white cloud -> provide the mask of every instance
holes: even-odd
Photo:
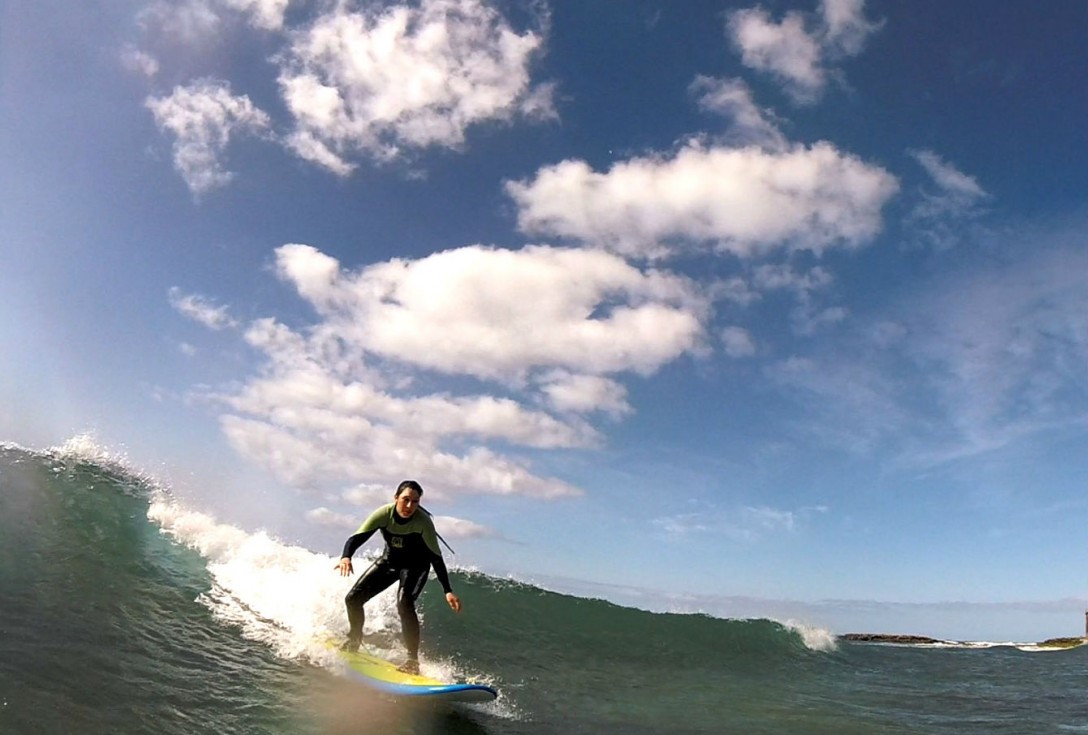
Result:
[[[735,146],[756,145],[778,150],[786,148],[786,140],[778,128],[775,117],[771,111],[759,108],[755,103],[748,85],[740,79],[716,79],[699,75],[688,90],[698,96],[698,104],[704,109],[731,118],[733,126],[726,140]]]
[[[835,246],[858,246],[880,232],[882,206],[899,188],[891,174],[822,142],[809,147],[797,145],[781,152],[750,148],[708,147],[693,141],[669,159],[653,157],[637,158],[616,164],[606,173],[596,173],[584,161],[570,160],[539,170],[532,181],[507,182],[506,190],[519,206],[519,225],[524,232],[571,238],[605,246],[628,256],[663,256],[678,242],[708,243],[741,257],[750,257],[781,248],[821,250]]]
[[[169,292],[170,305],[180,313],[210,328],[217,330],[237,326],[237,322],[231,317],[226,306],[214,306],[207,298],[194,294],[185,294],[176,287],[172,287]]]
[[[749,357],[756,353],[756,345],[750,333],[746,329],[735,326],[728,326],[722,330],[721,336],[725,349],[727,355],[734,358]]]
[[[493,529],[487,526],[464,519],[448,516],[433,516],[437,532],[449,539],[486,538],[496,538],[500,535]]]
[[[443,451],[433,442],[434,426],[427,437],[414,436],[411,427],[382,425],[368,420],[365,414],[346,414],[333,407],[296,405],[289,378],[268,381],[266,388],[275,403],[265,408],[263,417],[249,418],[231,414],[221,416],[221,426],[230,443],[243,457],[273,472],[282,481],[300,488],[315,489],[332,484],[358,481],[360,477],[392,487],[408,473],[418,478],[427,487],[442,487],[447,494],[464,493],[551,498],[580,495],[579,490],[557,479],[537,477],[523,462],[500,455],[478,444],[465,451]]]
[[[541,389],[551,407],[562,413],[572,412],[603,411],[614,417],[619,417],[630,413],[633,409],[627,401],[627,393],[625,387],[616,381],[596,375],[574,375],[564,371],[553,371],[541,377]]]
[[[420,4],[370,8],[354,12],[341,3],[296,35],[281,63],[280,83],[287,106],[297,125],[288,142],[297,154],[342,175],[351,170],[350,155],[360,152],[380,161],[395,157],[404,150],[436,146],[456,148],[463,144],[468,126],[488,121],[507,121],[520,114],[530,117],[552,117],[551,86],[532,86],[528,66],[541,47],[543,39],[533,32],[517,34],[497,11],[478,0],[423,0]]]
[[[438,253],[416,261],[396,260],[366,268],[356,274],[344,274],[336,261],[305,245],[287,245],[277,250],[278,272],[312,302],[339,334],[388,359],[446,373],[518,381],[531,370],[561,368],[581,375],[631,371],[648,374],[680,355],[697,349],[702,333],[701,320],[705,306],[692,281],[655,270],[641,271],[615,255],[599,251],[530,246],[518,251],[472,246]]]
[[[821,13],[823,21],[822,38],[823,45],[833,52],[838,51],[841,55],[852,56],[858,54],[863,48],[870,35],[882,27],[882,23],[873,23],[864,18],[865,0],[822,0]]]
[[[823,93],[832,72],[827,68],[826,57],[838,58],[860,54],[868,37],[881,26],[864,19],[864,0],[822,0],[819,14],[814,18],[796,11],[787,12],[782,21],[776,23],[763,8],[740,9],[729,13],[728,31],[732,41],[741,53],[742,62],[754,70],[771,74],[780,81],[796,102],[806,104],[816,102]]]
[[[338,513],[324,506],[309,510],[305,514],[305,518],[310,522],[317,525],[334,528],[356,528],[359,524],[359,520],[356,516],[348,514]]]
[[[362,482],[347,490],[342,492],[342,499],[352,505],[370,509],[382,504],[389,502],[393,499],[394,491],[396,485],[378,484]],[[425,488],[428,499],[446,499],[443,490],[439,487],[435,489]]]
[[[471,246],[413,261],[394,261],[347,273],[336,260],[306,245],[288,245],[277,250],[277,272],[316,308],[321,320],[303,333],[269,319],[255,321],[245,333],[248,343],[268,356],[263,370],[240,388],[216,396],[230,411],[220,422],[235,449],[295,486],[320,488],[330,484],[389,487],[409,475],[442,493],[457,492],[554,497],[578,494],[578,490],[558,480],[536,475],[523,457],[498,453],[491,445],[524,447],[534,451],[597,446],[601,437],[584,416],[597,410],[617,419],[630,411],[625,390],[612,375],[629,371],[647,373],[682,354],[700,349],[707,308],[687,280],[655,271],[640,271],[612,254],[534,246],[517,252]],[[492,394],[455,394],[433,388],[449,373],[492,384]],[[369,488],[359,496],[374,500]]]
[[[194,194],[200,195],[227,184],[233,175],[222,169],[218,158],[236,133],[259,133],[269,126],[269,118],[265,113],[254,106],[247,96],[232,96],[228,83],[211,80],[205,80],[185,87],[177,86],[169,96],[147,99],[146,106],[151,110],[160,129],[171,132],[176,138],[173,148],[175,165]]]
[[[775,23],[762,7],[735,11],[729,15],[729,30],[733,41],[741,52],[743,64],[753,69],[771,73],[785,83],[787,89],[799,102],[812,102],[820,95],[826,83],[826,73],[822,67],[820,47],[816,39],[805,29],[803,16],[796,12],[789,12],[780,23]]]

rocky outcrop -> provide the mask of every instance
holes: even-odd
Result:
[[[1037,644],[1039,647],[1054,648],[1070,648],[1082,645],[1088,643],[1088,638],[1080,637],[1074,638],[1058,638],[1048,639]]]
[[[840,639],[855,642],[878,643],[888,643],[909,645],[930,644],[938,644],[946,642],[925,636],[911,635],[891,634],[849,633],[840,636]]]
[[[942,644],[955,646],[958,642],[931,638],[926,636],[894,634],[850,633],[839,636],[840,640],[852,642],[893,644],[910,645],[938,645]],[[1021,644],[1025,645],[1034,645],[1040,648],[1071,648],[1088,644],[1088,637],[1050,638],[1035,644]],[[959,644],[969,646],[972,644]]]

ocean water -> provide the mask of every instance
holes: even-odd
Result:
[[[226,525],[179,505],[152,479],[86,446],[73,445],[40,453],[0,444],[0,735],[68,733],[259,734],[389,733],[566,734],[714,733],[757,734],[1007,733],[1021,735],[1088,732],[1088,648],[1047,652],[1002,645],[926,648],[846,643],[827,633],[765,620],[725,620],[706,616],[653,613],[550,592],[516,581],[453,569],[454,583],[467,607],[461,616],[443,614],[438,584],[429,585],[422,598],[424,672],[437,676],[482,678],[500,689],[501,697],[489,705],[416,706],[383,698],[343,677],[323,641],[346,631],[342,601],[348,583],[330,572],[334,559]],[[368,628],[395,659],[398,624],[390,596],[368,605]]]

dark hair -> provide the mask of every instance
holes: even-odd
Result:
[[[422,497],[423,489],[417,481],[413,480],[405,480],[400,483],[396,490],[395,497],[399,497],[402,492],[409,489],[414,490]]]

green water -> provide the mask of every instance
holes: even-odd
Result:
[[[980,650],[907,648],[840,643],[819,651],[807,646],[799,633],[769,620],[733,621],[702,616],[652,613],[555,593],[481,574],[453,573],[454,584],[471,615],[449,616],[433,583],[423,595],[424,655],[455,673],[484,677],[501,690],[501,699],[490,705],[436,709],[389,701],[338,675],[308,644],[316,631],[291,628],[294,620],[316,621],[334,635],[342,624],[341,593],[327,590],[326,575],[309,587],[307,563],[325,569],[326,558],[270,542],[261,548],[260,565],[235,552],[210,561],[148,519],[149,499],[160,490],[128,470],[100,462],[6,447],[0,455],[0,733],[217,733],[583,733],[595,735],[642,733],[881,733],[1088,733],[1088,708],[1082,695],[1088,674],[1085,649],[1043,653],[1000,647]],[[259,597],[269,590],[290,590],[290,600]],[[255,577],[262,581],[252,589],[231,581]],[[254,539],[241,532],[230,544],[243,547]],[[391,626],[388,605],[373,616]]]

